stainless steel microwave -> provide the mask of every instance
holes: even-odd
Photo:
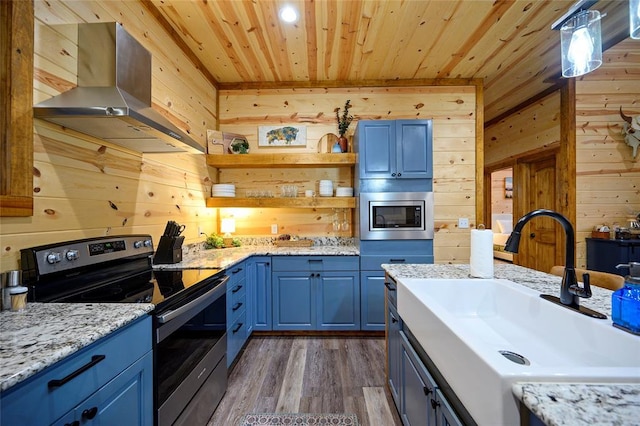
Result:
[[[433,202],[433,192],[383,192],[381,193],[360,193],[359,199],[360,207],[360,240],[425,239],[433,239],[434,235]]]

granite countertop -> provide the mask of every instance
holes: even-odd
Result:
[[[572,425],[626,425],[637,424],[640,417],[640,383],[554,383],[518,382],[513,385],[512,390],[515,396],[533,413],[549,426]],[[541,272],[510,264],[494,264],[494,278],[507,279],[546,294],[558,295],[562,278]],[[393,279],[400,280],[404,278],[469,278],[469,265],[458,264],[454,265],[437,264],[423,265],[414,264],[410,265],[385,264],[383,267]],[[579,301],[583,305],[609,316],[607,321],[611,322],[611,297],[612,291],[592,285],[592,298]]]
[[[283,256],[287,255],[326,256],[355,256],[359,255],[359,249],[354,245],[316,245],[309,247],[279,247],[272,245],[252,245],[233,248],[205,250],[198,250],[192,253],[184,253],[182,262],[171,264],[153,264],[154,269],[179,269],[190,268],[199,269],[228,268],[246,259],[251,256]]]
[[[29,303],[24,311],[18,312],[4,311],[0,312],[0,391],[4,391],[120,328],[149,313],[155,306],[151,304],[80,304],[58,303]]]

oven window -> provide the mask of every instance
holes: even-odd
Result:
[[[372,216],[371,229],[415,228],[422,229],[422,207],[417,205],[403,206],[393,206],[389,205],[381,206],[371,206]]]
[[[156,375],[159,406],[163,404],[192,371],[197,365],[221,339],[226,339],[226,295],[219,298],[203,311],[196,315],[188,322],[161,342],[156,345]]]

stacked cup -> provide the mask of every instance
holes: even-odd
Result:
[[[333,184],[331,180],[320,180],[319,185],[319,195],[325,197],[329,197],[333,196]]]

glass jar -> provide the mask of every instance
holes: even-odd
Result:
[[[640,277],[630,276],[626,276],[624,287],[615,291],[612,296],[612,322],[617,326],[625,329],[635,334],[640,334]]]

